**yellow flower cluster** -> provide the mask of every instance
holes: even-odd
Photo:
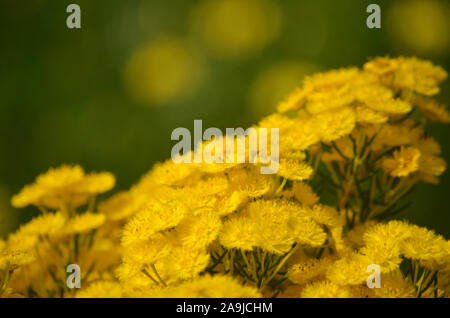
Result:
[[[34,184],[27,186],[17,195],[12,198],[12,203],[14,207],[20,208],[30,205],[34,205],[38,207],[66,210],[79,207],[87,202],[89,198],[112,189],[115,183],[115,179],[113,175],[106,172],[94,174],[85,174],[83,170],[79,165],[73,167],[64,165],[57,169],[51,169],[46,173],[38,177]]]
[[[65,166],[50,170],[12,199],[13,205],[20,207],[32,204],[40,208],[43,214],[24,225],[4,242],[0,240],[0,296],[97,297],[447,297],[450,293],[450,242],[431,231],[402,221],[388,221],[406,207],[405,202],[414,185],[420,181],[435,183],[446,167],[437,142],[424,131],[428,121],[449,122],[449,112],[430,97],[439,91],[439,83],[448,76],[442,68],[417,58],[375,58],[360,68],[347,68],[314,75],[279,104],[278,112],[263,119],[255,128],[279,128],[279,169],[276,175],[260,174],[260,166],[265,163],[176,163],[171,160],[156,164],[136,185],[96,205],[93,198],[112,187],[115,179],[108,173],[84,174],[82,168]],[[65,286],[65,265],[77,263],[82,271],[82,288],[78,292]],[[380,288],[370,288],[368,281],[372,264],[380,268]]]
[[[113,227],[106,223],[106,215],[93,212],[96,196],[111,189],[115,183],[114,175],[105,172],[85,174],[81,167],[64,165],[55,169],[51,169],[38,177],[34,183],[25,187],[20,193],[12,198],[12,204],[16,207],[23,207],[30,204],[39,208],[43,213],[23,225],[14,233],[10,234],[6,242],[0,241],[0,296],[54,297],[61,297],[73,295],[74,291],[66,287],[66,266],[73,263],[85,269],[82,278],[85,282],[93,279],[111,266],[115,266],[120,259],[120,254],[117,248],[118,238],[114,242]]]

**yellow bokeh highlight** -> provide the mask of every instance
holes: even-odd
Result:
[[[317,71],[319,67],[313,63],[298,61],[283,61],[274,64],[265,69],[256,79],[253,83],[250,89],[249,94],[250,110],[253,117],[258,119],[275,111],[278,102],[284,98],[290,92],[295,88],[301,85],[304,77]]]
[[[281,29],[282,11],[280,7],[276,2],[269,0],[206,0],[193,10],[191,19],[193,32],[198,35],[201,41],[208,51],[214,56],[218,58],[229,59],[249,56],[256,53],[264,48],[274,40],[279,34]]]
[[[450,36],[449,38],[450,23],[448,18],[450,15],[450,6],[448,2],[439,0],[414,0],[410,1],[397,1],[388,12],[387,17],[387,28],[391,35],[391,39],[394,45],[400,48],[406,48],[416,54],[441,55],[448,52],[450,47]]]
[[[198,89],[203,81],[204,75],[204,66],[201,59],[196,52],[183,39],[168,37],[160,37],[150,42],[144,44],[132,52],[125,66],[124,78],[125,84],[132,97],[141,103],[152,106],[157,106],[180,101],[193,95]]]

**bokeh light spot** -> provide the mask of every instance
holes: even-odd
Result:
[[[177,38],[161,37],[153,41],[145,44],[135,50],[131,55],[125,66],[125,85],[133,97],[139,102],[152,106],[157,106],[175,102],[191,96],[196,92],[203,81],[204,71],[204,66],[201,58],[182,40]]]
[[[450,39],[449,37],[450,23],[448,18],[450,14],[450,6],[448,2],[437,0],[414,0],[410,1],[397,1],[389,11],[387,17],[387,27],[390,33],[393,45],[400,49],[407,49],[407,53],[431,55],[440,55],[448,52],[450,47]]]
[[[261,50],[273,41],[280,33],[282,17],[282,12],[277,3],[270,0],[207,0],[200,3],[198,7],[194,8],[191,19],[193,32],[199,36],[201,41],[209,52],[214,56],[218,58],[230,59],[249,56]]]

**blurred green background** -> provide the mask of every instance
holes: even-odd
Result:
[[[87,170],[108,170],[117,176],[117,189],[126,189],[156,162],[168,158],[173,144],[169,136],[175,127],[193,128],[193,119],[203,119],[203,127],[247,127],[274,109],[277,101],[299,84],[305,75],[322,70],[355,65],[361,66],[369,57],[406,55],[429,59],[450,71],[450,3],[445,0],[399,0],[395,1],[327,0],[304,1],[296,0],[172,0],[168,1],[118,0],[0,0],[0,235],[4,236],[37,213],[35,209],[13,210],[9,202],[11,196],[51,166],[67,163],[79,163]],[[450,216],[447,202],[450,186],[450,175],[448,171],[443,174],[439,185],[420,185],[413,195],[413,206],[400,216],[450,238]],[[441,143],[444,157],[450,162],[450,126],[434,125],[429,131]],[[366,24],[366,7],[370,2],[381,5],[382,29],[367,29]],[[67,29],[66,24],[66,7],[73,2],[81,6],[81,29]],[[437,99],[447,105],[450,97],[450,83],[447,79]]]

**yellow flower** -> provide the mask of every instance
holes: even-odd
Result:
[[[121,287],[119,283],[112,281],[99,281],[97,282],[91,283],[88,287],[84,288],[84,287],[76,294],[76,298],[119,298],[123,297],[123,292]]]
[[[299,181],[309,178],[313,171],[311,167],[307,165],[307,164],[297,160],[287,159],[281,158],[279,164],[279,169],[277,174],[287,179]]]
[[[377,297],[386,298],[404,298],[413,297],[415,290],[413,285],[409,282],[403,278],[400,272],[396,271],[396,272],[381,275],[380,280],[381,288],[374,288],[374,291]]]
[[[326,234],[318,224],[306,215],[306,211],[286,200],[258,200],[249,204],[242,215],[231,219],[225,223],[219,237],[220,243],[229,248],[239,248],[245,250],[250,250],[255,247],[259,247],[266,251],[277,254],[281,254],[286,252],[290,249],[294,242],[311,246],[320,246],[326,239]]]
[[[98,208],[99,212],[105,214],[108,219],[115,221],[126,219],[130,217],[139,211],[143,209],[143,208],[149,200],[148,195],[139,191],[125,191],[119,192],[114,195],[107,200],[99,203]]]
[[[111,173],[107,172],[102,172],[96,173],[86,175],[81,182],[77,184],[76,188],[80,193],[92,196],[109,191],[114,187],[115,183],[115,177]]]
[[[39,240],[39,238],[35,235],[27,235],[22,234],[19,229],[19,231],[12,233],[8,236],[7,246],[12,249],[25,250],[30,250],[34,247],[35,247]]]
[[[354,93],[358,101],[375,111],[396,114],[402,114],[406,113],[410,111],[412,107],[409,103],[400,99],[393,99],[393,92],[387,88],[380,85],[365,85],[358,88]]]
[[[445,160],[439,157],[425,154],[420,156],[419,163],[419,171],[426,175],[433,176],[439,176],[444,172],[446,168],[446,164]]]
[[[119,280],[121,282],[127,282],[128,288],[131,289],[138,286],[147,287],[149,283],[149,278],[145,276],[145,275],[142,271],[142,264],[140,263],[129,262],[123,261],[114,271],[115,275]]]
[[[360,71],[355,67],[349,68],[344,68],[316,74],[311,76],[306,77],[304,81],[304,86],[312,90],[319,91],[330,91],[335,89],[340,88],[355,80],[360,75]]]
[[[216,275],[212,276],[206,275],[171,288],[161,289],[151,293],[146,296],[161,298],[183,298],[187,297],[192,298],[258,298],[262,296],[256,288],[241,285],[237,280],[229,276],[223,275]]]
[[[323,257],[319,259],[315,258],[304,257],[300,262],[293,265],[289,267],[287,275],[291,281],[297,284],[303,284],[313,280],[319,277],[325,276],[326,272],[330,266],[333,266],[334,258],[330,257]]]
[[[14,207],[21,208],[31,204],[37,206],[47,207],[56,209],[63,208],[74,208],[86,203],[89,197],[108,191],[114,186],[115,181],[114,176],[109,173],[94,173],[86,175],[80,166],[70,166],[64,165],[58,168],[52,169],[37,177],[35,183],[24,187],[21,192],[12,198],[12,204]]]
[[[434,66],[431,62],[420,60],[416,58],[408,58],[400,57],[395,59],[377,58],[367,63],[364,68],[381,76],[389,75],[391,79],[393,87],[397,89],[408,89],[424,95],[436,95],[439,91],[438,84],[444,80],[447,76],[447,72],[440,67]]]
[[[63,234],[81,234],[86,233],[99,227],[105,222],[105,215],[89,212],[87,212],[82,214],[76,215],[74,218],[70,219],[63,230]]]
[[[354,109],[349,107],[345,107],[343,108],[324,113],[315,116],[311,124],[319,135],[321,140],[325,142],[336,140],[343,136],[348,135],[352,131],[355,126],[356,122],[356,115]]]
[[[351,89],[349,83],[340,87],[335,88],[322,91],[311,92],[308,97],[308,101],[306,105],[307,111],[312,114],[315,114],[339,108],[350,105],[354,101],[355,97],[351,93],[350,95]]]
[[[313,220],[308,218],[297,218],[293,220],[292,219],[291,223],[295,228],[294,230],[296,242],[309,246],[315,247],[322,246],[325,242],[327,238],[327,234],[325,232],[319,224]]]
[[[423,113],[428,119],[432,121],[436,121],[444,123],[450,123],[450,114],[444,105],[440,104],[434,100],[421,97],[417,96],[414,100],[416,107],[420,108]]]
[[[163,236],[159,237],[156,237],[152,239],[137,241],[130,245],[125,246],[122,253],[122,257],[123,261],[127,263],[132,263],[141,266],[150,264],[154,264],[155,262],[168,255],[172,246],[170,238]]]
[[[364,69],[374,73],[380,76],[383,76],[392,74],[398,70],[399,68],[399,61],[395,59],[392,59],[384,57],[377,57],[368,62],[364,64]]]
[[[51,235],[57,233],[65,226],[66,218],[59,212],[57,213],[48,213],[34,218],[29,222],[21,226],[19,230],[16,233],[17,236],[28,235],[34,235],[38,236],[45,235]]]
[[[233,218],[230,220],[225,222],[221,232],[219,236],[219,240],[222,245],[228,248],[237,248],[243,250],[252,250],[258,243],[254,234],[256,231],[256,227],[255,223],[251,220],[247,218],[242,218]]]
[[[303,298],[347,298],[351,297],[350,289],[344,286],[340,286],[329,281],[324,280],[324,281],[315,282],[306,286],[302,291],[300,297]]]
[[[0,294],[10,297],[16,293],[39,297],[56,295],[86,297],[269,297],[276,293],[286,297],[407,297],[420,294],[424,297],[445,296],[450,273],[450,242],[432,231],[401,221],[379,222],[417,181],[436,182],[446,167],[439,144],[427,134],[423,116],[445,122],[449,114],[431,98],[422,96],[435,94],[446,72],[428,62],[409,58],[378,58],[366,63],[363,71],[356,68],[340,69],[311,76],[279,106],[279,112],[264,119],[255,128],[280,128],[278,175],[260,174],[262,159],[254,163],[175,163],[170,160],[155,165],[137,184],[99,204],[97,212],[77,213],[90,198],[89,212],[94,207],[94,196],[113,187],[114,177],[108,173],[85,174],[79,166],[51,169],[12,199],[16,206],[37,205],[43,213],[0,242]],[[90,273],[85,280],[86,288],[73,294],[58,289],[67,276],[63,268],[74,259]],[[380,265],[382,288],[368,289],[366,282],[373,272],[367,269],[373,264]],[[238,152],[226,149],[218,154],[223,158],[237,158]],[[220,140],[237,145],[237,139],[226,136]],[[412,106],[420,108],[423,112],[409,116]],[[14,271],[10,287],[2,283]],[[212,144],[203,141],[198,149],[205,150]],[[439,280],[420,283],[421,276]],[[405,271],[409,262],[417,270]],[[223,3],[234,4],[234,0],[219,0]],[[47,207],[61,212],[47,212]],[[192,150],[185,158],[194,157]]]
[[[311,116],[307,116],[303,117],[298,117],[294,119],[288,119],[287,122],[284,122],[284,126],[280,127],[279,136],[285,136],[285,138],[280,138],[279,150],[281,154],[293,151],[297,151],[304,150],[311,146],[320,141],[320,135],[315,124],[311,119]],[[271,120],[267,121],[262,120],[259,127],[266,127],[268,128],[275,127],[276,121],[275,119],[273,122]]]
[[[338,213],[335,208],[328,206],[320,204],[315,204],[310,210],[306,208],[306,210],[311,218],[318,223],[328,226],[330,228],[339,228],[344,225]]]
[[[310,93],[310,90],[306,89],[297,88],[297,89],[290,93],[283,101],[278,104],[277,108],[278,112],[283,113],[290,111],[296,111],[303,107],[306,103],[308,94]]]
[[[421,156],[421,152],[417,148],[411,147],[401,147],[399,151],[395,151],[393,154],[393,158],[388,158],[383,160],[383,167],[391,176],[396,177],[405,177],[418,170],[419,170],[419,161]]]
[[[183,246],[192,249],[198,249],[205,248],[216,239],[221,228],[222,223],[218,216],[212,211],[206,211],[195,216],[187,217],[180,222],[176,228],[176,234],[180,239]]]
[[[195,167],[190,164],[182,164],[184,163],[176,164],[172,160],[168,160],[163,163],[159,163],[155,164],[152,170],[145,176],[141,182],[150,182],[154,184],[163,185],[173,185],[183,181],[195,172]]]
[[[366,231],[376,225],[376,222],[372,220],[368,221],[367,220],[364,224],[360,224],[356,226],[350,230],[346,233],[346,237],[349,243],[355,248],[359,248],[363,246],[364,245],[363,236]]]
[[[396,125],[387,123],[387,124],[380,126],[373,126],[368,128],[369,135],[375,134],[375,139],[372,144],[373,151],[385,151],[392,147],[408,145],[412,144],[416,144],[423,134],[423,132],[421,128],[410,127],[410,122],[405,121],[405,122]]]
[[[238,190],[239,191],[233,191],[227,192],[224,196],[219,199],[213,209],[219,216],[224,216],[234,212],[243,207],[248,201],[249,197],[246,192]]]
[[[303,182],[294,182],[293,187],[294,195],[297,200],[301,203],[307,206],[312,206],[318,202],[319,198],[313,191],[311,187],[307,184]]]
[[[352,253],[346,257],[340,259],[336,261],[333,265],[329,267],[326,276],[329,280],[336,284],[344,286],[347,285],[358,285],[364,283],[370,275],[367,271],[368,266],[371,264],[377,264],[371,260],[371,259],[364,255],[356,253]]]
[[[409,226],[410,235],[400,243],[400,249],[405,258],[421,260],[423,264],[432,269],[440,269],[446,266],[449,260],[449,252],[447,249],[447,242],[441,235],[436,235],[433,231],[413,225]]]
[[[420,60],[416,58],[403,58],[398,58],[400,66],[399,70],[395,73],[394,82],[394,87],[407,88],[422,94],[425,95],[436,95],[439,91],[438,84],[447,78],[447,72],[439,66],[434,66],[431,62]]]
[[[167,257],[163,258],[155,263],[155,267],[165,283],[168,284],[172,284],[184,280],[188,280],[194,278],[207,267],[210,262],[210,254],[204,249],[192,249],[181,247],[173,247]]]
[[[230,183],[230,187],[246,194],[250,198],[255,198],[263,196],[270,192],[275,186],[274,181],[272,177],[268,175],[264,175],[259,173],[259,169],[233,169],[227,173]]]
[[[407,223],[399,221],[391,221],[386,224],[378,224],[364,233],[363,238],[365,245],[364,247],[360,249],[360,252],[370,259],[371,263],[377,264],[381,267],[383,272],[388,272],[398,268],[401,261],[401,251],[400,247],[403,240],[411,235],[411,230]]]
[[[0,251],[0,269],[8,271],[12,271],[22,266],[32,263],[35,259],[35,255],[31,251],[23,249],[9,248],[7,247]]]
[[[384,123],[388,121],[388,116],[381,112],[377,111],[365,106],[358,106],[355,108],[356,116],[356,121],[359,123],[366,123],[377,124]]]

